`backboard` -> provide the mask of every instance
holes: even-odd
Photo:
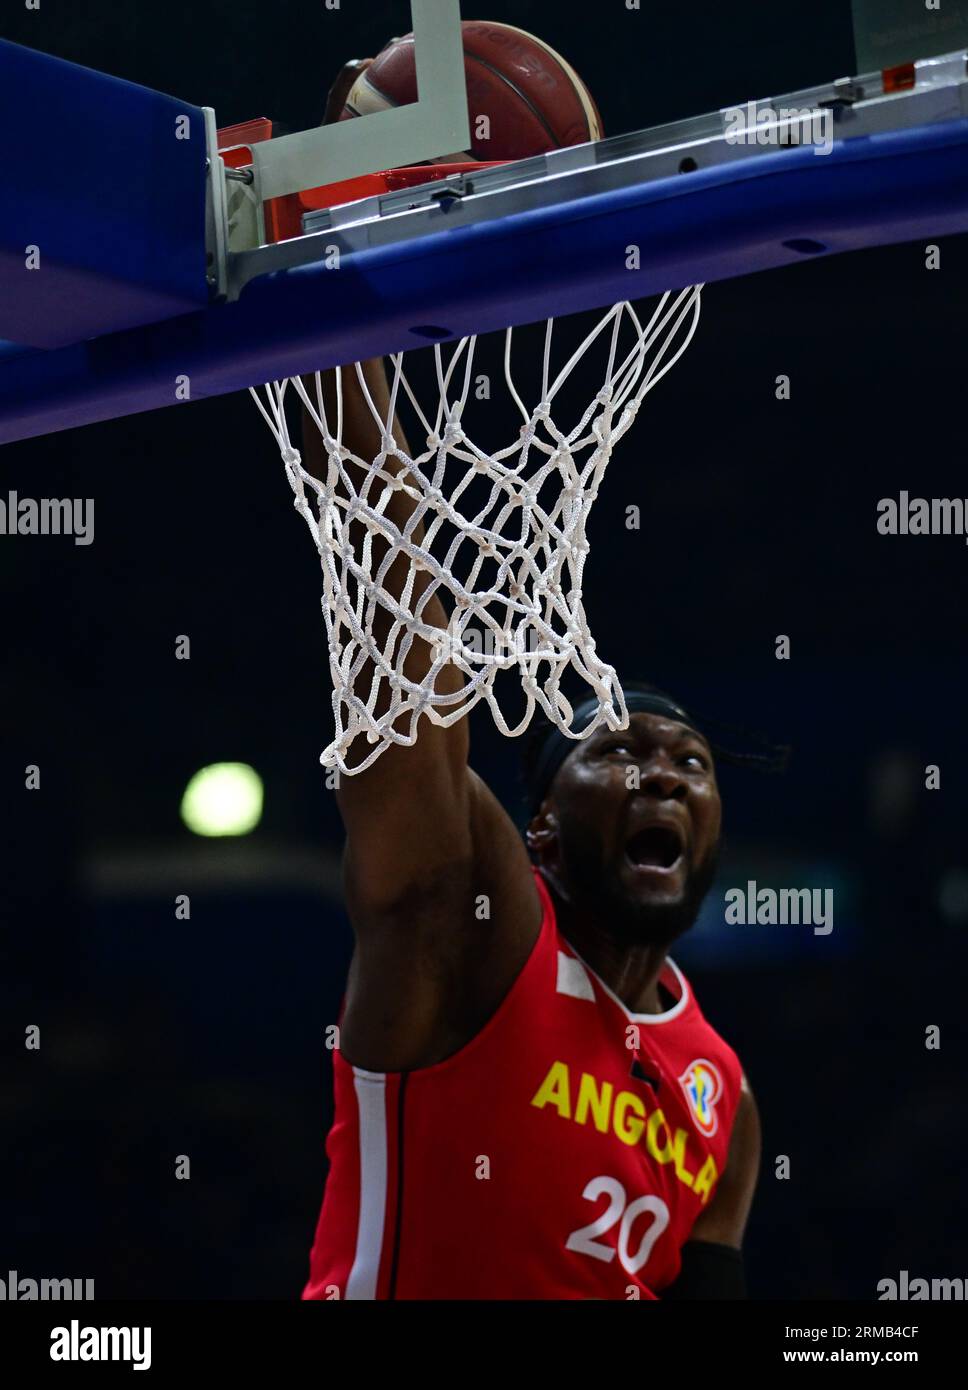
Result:
[[[809,89],[504,165],[359,197],[358,177],[466,147],[468,112],[462,77],[458,0],[413,0],[420,99],[415,105],[296,135],[224,145],[215,111],[0,41],[0,114],[5,140],[0,228],[0,443],[237,390],[342,363],[854,250],[968,230],[968,57],[965,50],[829,82]],[[87,112],[87,138],[81,146],[64,138],[77,109]],[[284,204],[300,213],[283,238],[269,211]]]

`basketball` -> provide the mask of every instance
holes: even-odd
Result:
[[[509,25],[484,21],[464,21],[462,27],[472,141],[471,150],[452,153],[482,160],[515,160],[602,138],[603,128],[595,100],[573,67],[548,45],[527,32]],[[391,40],[351,88],[340,120],[347,119],[418,101],[413,33]]]

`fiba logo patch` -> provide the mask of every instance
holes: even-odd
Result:
[[[706,1059],[697,1059],[678,1077],[694,1120],[701,1132],[708,1137],[715,1135],[718,1125],[718,1118],[715,1107],[722,1094],[723,1086],[720,1074],[715,1065]]]

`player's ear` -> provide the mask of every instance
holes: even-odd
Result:
[[[539,856],[550,848],[557,838],[557,819],[552,802],[549,797],[542,804],[539,810],[529,823],[525,833],[525,839],[528,850],[532,855]]]

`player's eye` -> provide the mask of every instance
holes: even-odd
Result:
[[[698,770],[708,770],[709,764],[707,758],[701,754],[696,752],[692,752],[684,755],[680,762],[685,765],[689,765]]]
[[[627,742],[619,740],[612,740],[604,744],[600,750],[603,755],[618,753],[629,756],[631,752],[630,748]]]

